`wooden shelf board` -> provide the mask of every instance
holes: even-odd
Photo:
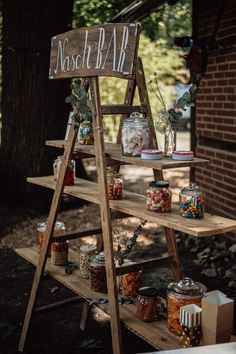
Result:
[[[145,203],[145,196],[125,191],[123,192],[123,200],[110,201],[110,207],[112,209],[126,213],[130,215],[149,220],[151,222],[155,222],[163,226],[179,231],[187,233],[191,235],[200,237],[220,234],[236,230],[236,220],[234,220],[206,213],[204,219],[199,220],[183,218],[178,215],[178,205],[172,205],[172,211],[168,213],[157,213],[146,210]],[[100,203],[97,183],[81,179],[75,178],[75,186],[64,186],[64,193],[98,204]],[[28,177],[28,182],[55,190],[56,185],[56,181],[54,180],[54,176],[47,176],[45,177]]]
[[[164,350],[168,350],[178,348],[180,348],[180,342],[179,338],[170,332],[167,328],[166,320],[152,322],[148,323],[141,321],[136,318],[136,304],[123,305],[119,305],[120,317],[125,327],[157,349]],[[49,258],[46,264],[45,272],[83,298],[88,301],[94,299],[107,298],[107,294],[95,292],[90,289],[89,280],[84,279],[79,276],[79,270],[76,270],[70,275],[65,274],[64,267],[52,265]],[[21,248],[15,250],[17,254],[36,266],[38,262],[39,253],[36,248]],[[79,257],[78,253],[70,249],[69,252],[69,260],[79,265]],[[107,314],[109,315],[109,308],[108,304],[99,304],[98,307]]]
[[[210,160],[195,158],[191,161],[181,161],[173,160],[170,158],[165,158],[161,160],[146,160],[139,157],[131,157],[122,155],[122,149],[120,144],[105,143],[105,153],[107,158],[118,161],[124,162],[130,164],[151,168],[157,170],[162,170],[176,168],[187,167],[191,167],[208,164]],[[75,152],[81,152],[86,153],[90,155],[95,155],[95,150],[94,145],[82,145],[77,143],[75,147]],[[64,148],[66,141],[64,140],[54,140],[52,141],[46,141],[46,145],[60,148]]]

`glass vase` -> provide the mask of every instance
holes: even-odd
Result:
[[[171,130],[170,128],[164,135],[164,156],[166,157],[170,157],[172,156],[172,152],[176,150],[176,137],[177,133],[176,130]]]

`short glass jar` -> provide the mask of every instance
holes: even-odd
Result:
[[[107,280],[106,273],[105,260],[105,256],[104,252],[100,252],[99,254],[91,258],[90,263],[90,273],[91,289],[94,291],[98,292],[107,293]]]
[[[67,265],[68,261],[69,243],[69,241],[64,241],[62,242],[55,242],[51,244],[51,263],[55,265],[62,266],[63,266]]]
[[[120,285],[121,291],[122,296],[132,298],[136,298],[138,295],[138,290],[141,286],[142,278],[142,271],[138,271],[136,272],[135,272],[124,274],[121,277],[121,281]]]
[[[124,186],[122,174],[116,173],[114,171],[110,170],[107,173],[107,182],[108,194],[109,200],[121,200],[122,198],[122,197]]]
[[[78,136],[79,144],[88,145],[92,145],[94,144],[94,140],[93,127],[92,122],[88,121],[85,121],[81,123]]]
[[[67,186],[74,185],[75,169],[75,161],[73,160],[69,160],[66,173],[65,181],[65,185]],[[53,167],[55,181],[57,181],[59,177],[59,174],[62,162],[62,156],[58,156],[57,159],[54,160]]]
[[[37,240],[39,251],[40,253],[43,243],[44,239],[46,235],[46,230],[47,222],[42,222],[37,224]],[[66,228],[64,222],[58,221],[56,221],[53,234],[55,236],[59,236],[65,233]],[[52,256],[51,255],[51,247],[49,247],[48,253],[48,257]]]
[[[153,287],[143,287],[139,289],[138,294],[137,304],[136,311],[136,316],[141,320],[147,322],[153,321],[156,319],[158,308],[159,303],[160,305],[160,299],[158,296],[158,289],[157,289]]]
[[[191,182],[190,186],[185,187],[181,189],[181,191],[179,195],[179,214],[183,217],[192,219],[193,218],[197,219],[201,219],[204,217],[205,205],[205,196],[204,192],[200,190],[200,187],[196,184]]]
[[[180,308],[186,305],[193,304],[197,305],[197,306],[201,307],[201,301],[203,296],[206,291],[206,287],[202,284],[195,282],[189,277],[184,277],[183,279],[177,282],[170,283],[168,286],[167,299],[167,321],[168,329],[172,332],[178,335],[181,335],[182,329],[179,319],[180,313]]]
[[[171,205],[172,193],[170,189],[169,188],[169,183],[165,181],[154,181],[149,183],[149,186],[146,193],[146,206],[147,210],[148,210],[160,213],[169,212],[171,209]]]
[[[87,245],[82,245],[80,248],[80,253],[79,268],[79,272],[81,277],[87,279],[89,279],[90,275],[90,258],[96,254],[96,245],[90,244]]]
[[[128,156],[141,156],[141,151],[149,148],[150,142],[150,122],[148,118],[143,118],[139,116],[139,113],[133,112],[130,117],[123,120],[122,125],[122,149],[123,155]]]

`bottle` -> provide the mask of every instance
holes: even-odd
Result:
[[[107,175],[107,182],[108,194],[109,200],[121,200],[122,198],[123,189],[124,187],[122,174],[116,173],[112,170],[108,170]]]
[[[186,305],[193,304],[197,305],[197,306],[201,307],[201,301],[203,296],[206,291],[206,287],[202,284],[195,282],[189,277],[184,277],[183,279],[177,282],[170,283],[168,286],[167,297],[167,321],[168,329],[172,332],[178,335],[181,335],[182,329],[179,319],[180,313],[180,308]]]
[[[143,287],[138,290],[138,295],[136,311],[136,316],[141,320],[147,322],[154,321],[156,317],[157,313],[158,305],[161,302],[159,297],[158,296],[158,289],[157,289],[153,287]]]
[[[92,145],[94,144],[94,140],[93,127],[91,122],[89,121],[85,121],[81,123],[78,136],[79,140],[79,144],[88,145]]]
[[[46,235],[46,228],[47,222],[42,222],[37,224],[37,240],[39,252],[40,252],[41,249],[43,244],[44,239]],[[53,234],[54,236],[58,236],[64,234],[66,229],[65,226],[64,222],[60,221],[56,221]],[[49,258],[51,255],[51,247],[49,247],[48,256]]]
[[[201,191],[199,186],[195,183],[191,183],[190,186],[185,187],[181,189],[181,191],[179,195],[179,215],[186,218],[192,218],[201,219],[204,217],[205,203],[205,196],[204,192]]]
[[[80,252],[79,269],[80,275],[82,278],[89,279],[90,275],[90,258],[96,254],[96,245],[90,244],[87,245],[82,245],[80,248]]]
[[[73,160],[69,160],[67,168],[66,176],[65,181],[65,186],[67,186],[74,185],[75,169],[75,161]],[[55,158],[53,165],[54,177],[55,181],[57,181],[59,177],[59,174],[62,162],[62,156],[58,156],[56,160]]]
[[[97,292],[107,293],[107,280],[106,273],[105,260],[105,256],[104,252],[100,252],[99,254],[91,258],[90,265],[90,271],[91,289]]]
[[[149,148],[150,140],[150,123],[148,118],[143,118],[139,116],[139,113],[133,112],[130,117],[123,120],[122,125],[122,149],[123,155],[128,156],[141,156],[141,151]]]
[[[169,183],[165,181],[153,181],[149,183],[149,186],[146,195],[146,206],[147,210],[148,210],[161,213],[165,212],[169,212],[171,209],[171,203],[172,193],[170,189],[169,188]]]

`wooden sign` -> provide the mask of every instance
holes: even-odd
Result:
[[[77,77],[98,76],[111,76],[124,78],[128,79],[132,77],[134,60],[136,60],[140,28],[138,24],[124,23],[108,24],[82,28],[73,30],[53,37],[51,41],[51,51],[49,75],[50,79]]]

